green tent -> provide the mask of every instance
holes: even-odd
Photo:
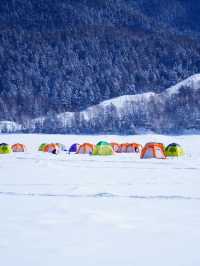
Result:
[[[168,157],[176,157],[183,156],[185,154],[183,149],[179,144],[173,143],[171,144],[169,144],[165,149],[165,155]]]
[[[103,141],[99,141],[101,142],[98,142],[93,151],[93,155],[97,155],[104,156],[113,155],[114,153],[112,146],[107,142]]]
[[[99,141],[96,145],[96,146],[105,145],[111,145],[111,144],[105,141]]]
[[[44,149],[47,144],[46,143],[42,143],[39,147],[39,151],[44,151]]]
[[[12,148],[7,144],[0,144],[0,154],[8,154],[12,153]]]

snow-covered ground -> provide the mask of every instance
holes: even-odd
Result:
[[[4,155],[0,155],[0,257],[1,265],[6,266],[16,265],[25,266],[46,266],[65,265],[76,266],[80,265],[89,266],[145,266],[195,266],[200,265],[199,243],[200,239],[200,136],[166,136],[154,135],[132,136],[73,136],[50,135],[1,135],[1,142],[15,143],[22,142],[26,144],[28,148],[27,153]],[[46,154],[37,151],[39,144],[43,142],[62,142],[68,146],[74,142],[90,142],[95,143],[101,140],[124,142],[138,142],[142,144],[151,141],[156,141],[168,144],[172,142],[180,143],[186,151],[186,156],[179,159],[155,160],[142,160],[136,155],[117,155],[109,157],[96,157],[84,155],[68,155],[64,153],[58,155]]]

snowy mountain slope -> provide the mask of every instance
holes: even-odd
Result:
[[[200,32],[200,6],[199,1],[186,0],[182,1],[178,0],[100,0],[96,1],[86,0],[60,0],[56,1],[48,0],[0,0],[0,120],[16,121],[20,123],[26,119],[30,120],[45,116],[49,111],[57,114],[67,112],[80,112],[88,107],[117,96],[137,94],[151,91],[158,93],[175,84],[180,80],[200,71],[200,44],[199,40]]]
[[[170,98],[176,94],[177,98],[179,96],[177,95],[183,91],[180,89],[186,88],[187,91],[192,95],[194,90],[198,91],[199,89],[200,91],[200,74],[196,74],[181,82],[176,85],[169,88],[162,93],[158,94],[151,92],[133,95],[126,95],[119,97],[114,98],[106,101],[104,101],[99,104],[95,106],[92,106],[81,112],[80,113],[80,114],[84,119],[89,120],[97,114],[95,113],[104,110],[110,107],[114,107],[119,116],[124,110],[128,106],[143,106],[147,107],[151,105],[152,104],[152,100],[160,102],[164,98],[168,100],[170,100]],[[67,124],[72,118],[73,120],[73,113],[67,112],[69,113],[60,114],[58,117],[62,123]]]
[[[195,74],[197,75],[194,75],[181,82],[176,85],[171,87],[162,93],[170,95],[179,93],[181,88],[184,87],[188,87],[190,89],[195,90],[199,90],[200,88],[200,74]]]
[[[146,93],[133,95],[126,95],[118,97],[108,100],[104,101],[97,105],[92,106],[83,111],[79,113],[84,119],[88,121],[89,120],[94,116],[96,115],[96,111],[112,106],[114,106],[119,114],[120,114],[121,110],[123,110],[124,106],[128,104],[140,104],[141,102],[145,102],[147,103],[150,99],[150,97],[154,97],[158,95],[152,92],[151,92]],[[71,125],[71,121],[72,121],[76,113],[72,112],[67,112],[56,115],[56,117],[63,125],[68,126],[66,125]],[[41,117],[43,118],[39,118],[31,120],[29,124],[30,127],[34,128],[37,123],[43,123],[45,119],[45,117]]]
[[[137,103],[143,101],[148,101],[150,97],[154,97],[156,94],[152,92],[149,92],[140,94],[132,95],[125,95],[123,96],[110,99],[110,100],[104,101],[98,105],[102,107],[106,107],[112,105],[113,105],[117,108],[119,108],[119,109],[124,107],[124,104],[131,103]],[[91,110],[89,109],[93,107],[91,107],[86,110]]]
[[[106,107],[112,105],[113,105],[118,109],[125,107],[123,106],[129,103],[133,103],[138,104],[143,101],[147,103],[150,99],[150,98],[154,97],[171,96],[174,94],[178,94],[180,92],[181,88],[186,87],[190,90],[199,90],[200,88],[200,74],[197,74],[190,77],[167,89],[163,92],[159,94],[158,93],[150,92],[140,94],[132,95],[126,95],[119,97],[114,98],[106,101],[104,101],[98,105],[96,106],[102,107]],[[94,107],[87,108],[85,112],[90,111],[92,111],[92,108],[96,108]]]
[[[14,127],[12,131],[17,131],[15,128],[19,131],[23,128],[23,129],[31,132],[35,132],[56,133],[58,129],[60,133],[96,133],[109,131],[111,133],[121,132],[122,128],[128,128],[130,134],[135,127],[136,132],[140,128],[161,133],[162,132],[173,132],[183,130],[200,129],[200,110],[199,106],[200,96],[200,74],[196,74],[160,93],[149,92],[135,95],[126,95],[101,102],[100,104],[92,106],[80,112],[67,112],[58,114],[49,114],[45,116],[25,122],[21,127]],[[107,128],[106,125],[113,122],[112,127]],[[156,124],[153,129],[150,124],[150,120],[152,124]],[[118,121],[124,121],[120,125]],[[0,130],[6,127],[0,126]],[[93,131],[87,132],[88,129]],[[128,133],[125,130],[123,133]]]
[[[115,106],[117,110],[117,111],[121,111],[127,104],[140,104],[143,102],[147,104],[151,99],[152,98],[162,98],[163,96],[167,97],[168,95],[169,97],[174,94],[178,94],[181,90],[181,88],[186,87],[190,90],[199,90],[200,88],[200,74],[196,74],[179,83],[178,84],[167,89],[163,92],[159,94],[158,93],[150,92],[140,94],[132,95],[126,95],[114,98],[104,101],[97,105],[93,106],[92,106],[81,112],[79,113],[81,114],[86,118],[90,117],[94,112],[95,114],[95,109],[101,108],[105,108],[111,106]],[[65,121],[72,118],[73,117],[72,112],[65,112],[67,113],[60,114],[58,115],[59,119]],[[90,113],[90,116],[87,114]]]

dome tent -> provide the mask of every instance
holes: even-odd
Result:
[[[39,147],[38,151],[39,150],[40,151],[44,151],[44,149],[47,144],[48,143],[42,143]]]
[[[123,143],[120,145],[119,152],[122,153],[137,153],[141,152],[142,148],[142,145],[137,143]]]
[[[126,152],[129,153],[137,153],[141,152],[142,148],[142,145],[137,143],[130,143],[127,145],[127,149]]]
[[[5,146],[10,144],[4,143],[0,143],[0,146]]]
[[[120,147],[119,152],[122,153],[126,153],[127,152],[127,148],[129,144],[130,143],[124,143],[120,144]]]
[[[118,153],[120,150],[120,144],[114,142],[110,143],[111,147],[112,145],[113,151]]]
[[[26,146],[25,145],[20,143],[17,143],[11,146],[13,152],[25,152],[26,150]]]
[[[85,143],[81,145],[80,145],[77,152],[75,153],[80,154],[92,154],[93,153],[94,145],[89,143]]]
[[[12,153],[12,149],[11,148],[8,144],[4,143],[1,143],[0,146],[0,154],[8,154]]]
[[[71,145],[69,149],[69,153],[76,153],[78,150],[80,146],[80,144],[76,143],[75,143]]]
[[[96,146],[107,145],[111,146],[111,144],[105,141],[99,141],[96,145]]]
[[[110,143],[103,141],[101,141],[97,143],[93,151],[93,155],[107,156],[115,154],[114,153],[113,149],[111,145],[112,144],[108,144]]]
[[[179,144],[175,143],[172,143],[168,145],[165,149],[165,153],[167,157],[176,157],[183,156],[185,154],[183,149]]]
[[[44,152],[53,153],[54,154],[58,154],[60,150],[57,144],[51,143],[53,144],[47,144],[44,148]]]
[[[152,158],[161,159],[166,159],[166,158],[164,150],[164,145],[160,143],[147,143],[144,147],[141,152],[141,159],[148,159]]]

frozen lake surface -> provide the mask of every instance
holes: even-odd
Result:
[[[178,136],[146,135],[136,136],[102,136],[48,135],[18,135],[1,135],[1,142],[12,144],[20,141],[28,146],[28,152],[0,156],[0,254],[1,264],[5,266],[16,265],[24,266],[65,265],[76,266],[80,265],[87,266],[161,266],[189,266],[200,265],[200,255],[199,251],[200,233],[200,135]],[[121,154],[105,157],[98,157],[86,155],[68,155],[64,152],[58,155],[48,154],[36,151],[42,142],[60,142],[68,146],[75,142],[81,143],[86,142],[96,143],[100,140],[119,142],[137,142],[143,144],[152,141],[162,142],[167,145],[172,142],[176,142],[182,145],[186,153],[184,157],[177,159],[158,160],[154,159],[146,160],[141,160],[137,154]]]

